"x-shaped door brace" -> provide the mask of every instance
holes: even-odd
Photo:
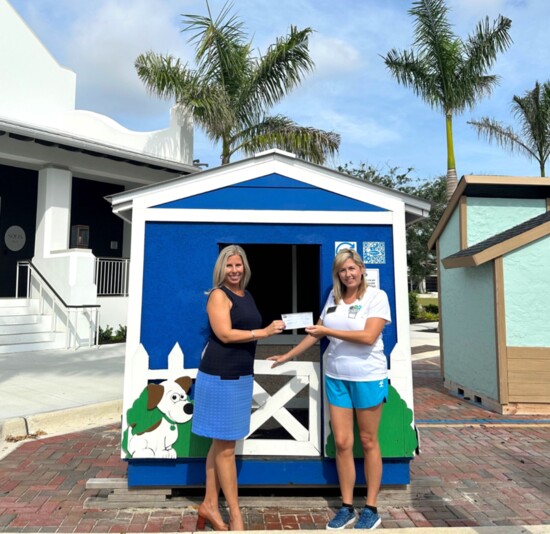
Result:
[[[297,441],[309,441],[309,430],[302,425],[284,406],[304,388],[308,385],[308,376],[303,376],[295,375],[282,387],[273,395],[269,395],[265,389],[256,382],[254,384],[254,400],[259,406],[251,416],[250,431],[249,435],[253,434],[260,427],[271,417],[275,418],[288,433]]]

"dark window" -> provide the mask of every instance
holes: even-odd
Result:
[[[264,326],[276,319],[280,319],[282,313],[305,312],[313,311],[315,323],[320,315],[320,281],[319,277],[320,247],[316,245],[258,244],[241,244],[247,255],[252,275],[249,285],[247,289],[251,292],[262,315]]]

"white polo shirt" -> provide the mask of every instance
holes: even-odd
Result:
[[[371,381],[384,379],[388,376],[387,362],[381,333],[372,345],[348,342],[328,336],[330,342],[325,352],[326,359],[325,366],[325,374],[332,378],[353,381]],[[384,291],[369,286],[364,296],[351,304],[346,304],[342,301],[339,305],[335,304],[332,290],[329,296],[320,317],[326,327],[337,330],[363,330],[368,318],[383,318],[387,324],[391,322],[391,316],[388,298]]]

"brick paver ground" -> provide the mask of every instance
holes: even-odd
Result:
[[[379,508],[384,528],[455,526],[488,526],[550,524],[550,426],[540,418],[500,416],[448,394],[441,385],[437,358],[416,361],[413,365],[415,381],[415,409],[421,436],[421,454],[413,461],[411,471],[412,482],[408,488],[384,488],[380,495]],[[192,507],[181,509],[87,509],[83,505],[87,498],[97,496],[99,491],[86,489],[88,479],[125,477],[126,465],[119,457],[119,427],[112,426],[24,443],[0,462],[0,532],[156,532],[191,531],[195,528],[196,512]],[[246,528],[258,530],[323,529],[332,512],[326,505],[306,509],[277,506],[277,499],[266,497],[266,507],[244,507]]]

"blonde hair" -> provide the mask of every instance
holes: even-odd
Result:
[[[213,289],[221,287],[225,280],[226,272],[225,270],[228,259],[232,256],[236,255],[241,257],[244,269],[244,274],[241,280],[240,289],[244,289],[248,285],[251,275],[249,264],[244,250],[239,245],[230,245],[223,248],[220,252],[214,267],[213,276]]]
[[[334,301],[338,305],[342,300],[346,287],[340,279],[339,272],[346,261],[350,259],[362,269],[362,284],[359,288],[357,296],[358,300],[363,297],[367,289],[367,283],[365,273],[365,267],[362,259],[356,251],[352,249],[347,248],[345,249],[341,249],[335,257],[332,268],[333,289]]]

